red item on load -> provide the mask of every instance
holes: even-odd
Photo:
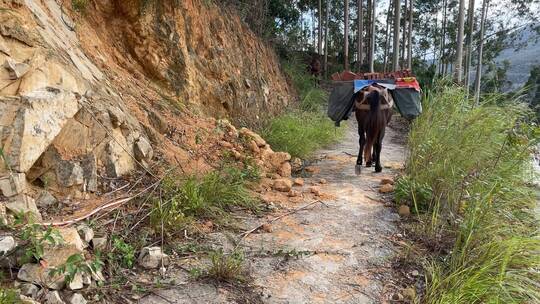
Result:
[[[414,89],[419,92],[420,92],[420,86],[418,82],[415,77],[407,77],[403,78],[397,78],[396,81],[396,87],[399,88],[410,88]]]

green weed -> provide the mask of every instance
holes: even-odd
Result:
[[[58,275],[64,275],[65,281],[67,284],[71,283],[77,274],[91,274],[100,271],[103,267],[104,263],[100,260],[100,256],[98,253],[92,261],[86,261],[83,255],[79,254],[76,254],[69,256],[65,263],[59,266],[52,271],[52,276]]]
[[[540,241],[538,237],[539,226],[532,213],[536,199],[528,184],[531,176],[530,159],[531,147],[538,141],[538,129],[529,120],[531,114],[527,108],[516,100],[506,100],[499,95],[493,95],[486,99],[482,105],[474,107],[461,88],[439,85],[424,99],[424,112],[413,124],[409,135],[408,156],[406,167],[406,176],[398,181],[396,188],[397,200],[409,201],[417,207],[421,214],[419,219],[426,236],[430,238],[443,237],[453,240],[453,248],[447,248],[448,256],[433,258],[427,267],[427,289],[424,302],[441,304],[454,303],[535,303],[540,301],[540,277],[539,266]]]
[[[1,288],[0,286],[0,303],[5,304],[16,304],[23,303],[20,299],[18,294],[16,290]]]
[[[245,280],[245,273],[243,265],[244,259],[244,255],[240,252],[236,251],[230,254],[225,254],[220,250],[210,253],[211,263],[212,263],[207,272],[208,277],[215,279],[219,281],[230,282],[241,282]]]
[[[43,257],[45,246],[54,246],[63,242],[63,240],[58,230],[51,226],[47,227],[35,223],[33,217],[30,213],[26,214],[21,213],[16,215],[13,229],[24,243],[23,247],[25,251],[25,254],[22,261],[26,263],[33,261],[38,261]]]
[[[72,6],[75,11],[81,13],[85,13],[88,5],[88,0],[72,0]]]
[[[177,176],[168,177],[161,184],[161,196],[154,199],[153,210],[150,218],[151,224],[155,227],[161,227],[170,232],[181,230],[188,225],[195,219],[210,219],[220,224],[227,224],[230,219],[229,212],[232,206],[256,209],[258,200],[253,196],[245,186],[247,180],[253,178],[250,173],[231,166],[226,166],[217,171],[213,171],[201,177],[191,176],[182,179]]]
[[[271,120],[266,127],[261,130],[261,133],[274,150],[279,151],[285,151],[295,157],[306,158],[310,156],[313,152],[322,147],[333,143],[339,140],[344,133],[344,128],[339,129],[334,127],[334,125],[323,113],[323,108],[328,97],[327,93],[317,86],[316,79],[307,73],[306,66],[296,63],[292,61],[282,64],[286,73],[292,81],[294,86],[297,90],[300,98],[299,104],[295,107],[290,108],[282,115]]]
[[[113,247],[112,251],[108,253],[108,259],[110,263],[117,264],[123,267],[131,269],[134,266],[136,257],[135,254],[135,248],[131,244],[127,243],[121,238],[119,236],[113,235],[111,241],[112,239],[112,247]]]

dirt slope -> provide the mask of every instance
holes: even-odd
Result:
[[[226,118],[244,125],[256,125],[260,118],[278,113],[295,98],[280,70],[279,63],[272,49],[255,36],[234,13],[203,0],[175,1],[126,1],[122,0],[78,1],[84,4],[75,11],[70,0],[0,0],[0,123],[0,193],[0,201],[10,209],[32,211],[62,201],[83,206],[115,188],[109,181],[131,174],[135,170],[145,170],[155,175],[166,163],[181,167],[187,173],[210,171],[224,153],[232,154],[240,162],[250,153],[229,123],[215,118]],[[272,150],[263,143],[261,147],[271,155]]]

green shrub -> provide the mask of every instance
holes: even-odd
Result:
[[[537,200],[528,185],[531,175],[530,147],[536,143],[538,131],[529,121],[530,111],[516,100],[505,100],[495,94],[475,108],[461,88],[449,86],[439,86],[424,100],[424,113],[413,123],[409,138],[406,177],[397,183],[398,199],[422,203],[424,213],[420,218],[427,236],[443,236],[454,240],[453,248],[448,248],[449,256],[434,258],[427,267],[427,289],[424,303],[536,303],[540,301],[539,274],[540,260],[538,256],[540,251],[539,226],[532,213]]]
[[[297,63],[298,61],[293,60],[283,63],[284,70],[291,80],[299,95],[300,100],[297,106],[285,110],[284,114],[274,118],[260,132],[274,150],[287,152],[295,157],[306,158],[310,156],[313,152],[322,147],[336,142],[344,133],[344,128],[339,129],[334,127],[334,123],[323,114],[323,109],[328,98],[328,94],[317,86],[316,79],[307,73],[307,66]]]
[[[322,147],[338,141],[344,132],[344,128],[339,129],[335,128],[332,122],[321,113],[307,112],[296,110],[278,117],[272,120],[269,125],[262,131],[262,135],[272,147],[275,151],[285,151],[289,153],[294,157],[305,158],[309,157],[313,152]]]

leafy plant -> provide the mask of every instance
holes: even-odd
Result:
[[[102,270],[104,264],[101,260],[99,254],[96,254],[95,258],[91,261],[86,261],[84,257],[80,254],[76,254],[69,256],[65,263],[59,266],[51,273],[53,276],[58,274],[60,275],[64,275],[66,284],[71,283],[77,274],[84,274],[82,273],[91,274]]]
[[[28,214],[21,213],[16,215],[14,226],[20,227],[14,231],[18,231],[18,235],[25,244],[24,246],[25,252],[24,261],[29,262],[33,260],[39,261],[43,256],[45,246],[54,246],[63,242],[63,240],[58,230],[50,226],[46,228],[39,224],[34,223],[32,216]]]
[[[111,239],[112,241],[112,247],[113,247],[112,251],[108,253],[108,257],[109,261],[117,262],[123,267],[131,269],[134,265],[135,261],[135,250],[133,246],[127,243],[121,238],[119,236],[113,235]]]

